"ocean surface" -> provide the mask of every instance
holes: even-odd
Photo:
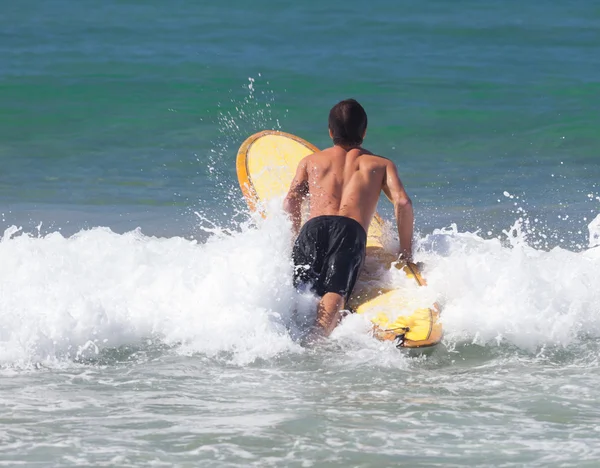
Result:
[[[600,455],[600,220],[600,6],[592,0],[553,2],[410,1],[252,2],[27,0],[1,3],[0,20],[0,466],[213,466],[217,467],[424,466],[597,466]],[[249,214],[237,185],[234,157],[241,142],[256,130],[278,129],[299,135],[320,147],[328,146],[327,117],[331,105],[350,96],[359,100],[370,115],[365,147],[394,160],[416,210],[417,260],[424,262],[429,294],[443,304],[444,343],[428,354],[411,355],[372,338],[362,317],[348,316],[330,339],[307,348],[294,339],[294,308],[311,300],[295,292],[290,281],[289,226],[281,212],[263,221]],[[381,202],[381,213],[391,220],[390,204]]]

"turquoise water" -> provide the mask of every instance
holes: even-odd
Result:
[[[179,466],[378,466],[406,462],[415,465],[593,466],[598,457],[596,414],[600,298],[597,292],[600,196],[598,142],[600,95],[600,8],[593,2],[372,1],[368,4],[308,1],[294,4],[237,1],[211,5],[188,1],[24,1],[3,4],[0,19],[0,222],[0,360],[3,433],[0,460],[7,465]],[[251,226],[237,185],[234,164],[237,148],[248,135],[268,127],[294,133],[322,147],[327,145],[327,113],[334,103],[349,96],[360,100],[370,116],[366,147],[395,161],[415,205],[419,260],[426,261],[431,292],[444,302],[445,343],[429,357],[408,357],[367,337],[357,320],[346,322],[328,344],[309,350],[299,347],[286,333],[295,296],[289,285],[288,232],[283,219]]]
[[[270,7],[242,2],[224,8],[181,2],[168,7],[157,3],[38,3],[9,5],[3,17],[0,73],[3,108],[0,151],[4,162],[0,190],[4,204],[131,205],[147,211],[153,206],[184,207],[207,202],[206,193],[218,192],[210,201],[215,204],[224,195],[206,169],[213,166],[224,174],[225,192],[236,184],[231,158],[246,135],[263,128],[280,128],[300,135],[321,146],[327,145],[326,120],[328,108],[343,97],[354,96],[364,104],[370,115],[369,147],[397,161],[406,184],[426,214],[418,222],[431,224],[428,218],[451,209],[454,222],[468,222],[472,228],[481,223],[481,210],[491,214],[483,219],[488,224],[507,211],[495,201],[506,190],[520,194],[544,216],[567,204],[572,218],[588,211],[586,194],[597,191],[598,163],[596,141],[600,56],[595,32],[600,22],[598,10],[591,2],[576,2],[568,5],[507,3],[497,7],[472,1],[450,6],[445,3],[374,2],[368,15],[359,6],[310,4]],[[243,116],[238,110],[249,97],[249,77],[257,89]],[[223,126],[222,115],[236,120],[235,132]]]

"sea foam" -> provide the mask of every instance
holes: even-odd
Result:
[[[91,357],[105,349],[127,345],[142,346],[149,340],[158,341],[181,353],[200,353],[207,356],[225,355],[238,364],[304,351],[296,335],[298,308],[314,307],[314,302],[294,290],[291,279],[290,247],[292,240],[289,221],[278,211],[267,219],[255,217],[233,231],[215,229],[204,243],[179,237],[163,238],[145,236],[139,229],[120,235],[100,226],[66,238],[57,231],[43,236],[24,233],[14,226],[5,231],[0,244],[0,365],[19,366],[34,363],[70,362]],[[544,346],[568,346],[578,340],[600,336],[600,255],[596,247],[578,253],[558,248],[543,252],[529,246],[518,222],[505,232],[505,238],[484,239],[478,233],[460,232],[456,226],[439,229],[418,239],[417,260],[425,262],[424,272],[429,284],[426,297],[442,302],[446,347],[465,342],[493,346],[510,344],[531,353]],[[362,317],[349,317],[334,333],[331,339],[350,347],[351,354],[368,347],[373,353],[381,352],[381,343],[368,336],[368,325]],[[388,280],[400,287],[408,287],[399,273],[388,275]],[[384,352],[396,352],[391,346]]]

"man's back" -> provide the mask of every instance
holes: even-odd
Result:
[[[310,218],[326,215],[336,215],[349,217],[359,222],[366,232],[375,212],[380,193],[384,184],[388,160],[374,155],[363,148],[354,148],[347,151],[338,145],[306,157],[306,167],[310,208]]]

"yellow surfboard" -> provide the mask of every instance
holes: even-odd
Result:
[[[369,228],[367,243],[367,259],[350,300],[348,306],[359,314],[363,314],[371,320],[374,325],[374,334],[378,339],[394,341],[398,347],[409,348],[420,348],[436,345],[442,339],[442,327],[439,321],[440,310],[437,304],[423,308],[415,308],[402,290],[385,288],[381,281],[382,273],[394,267],[402,269],[407,276],[421,286],[426,284],[416,264],[398,262],[391,253],[386,251],[383,246],[384,223],[381,217],[376,214]],[[288,190],[300,160],[318,150],[315,146],[296,136],[278,131],[266,130],[250,136],[241,146],[238,152],[236,165],[239,183],[250,210],[261,212],[265,217],[265,202],[275,198],[283,198]]]

